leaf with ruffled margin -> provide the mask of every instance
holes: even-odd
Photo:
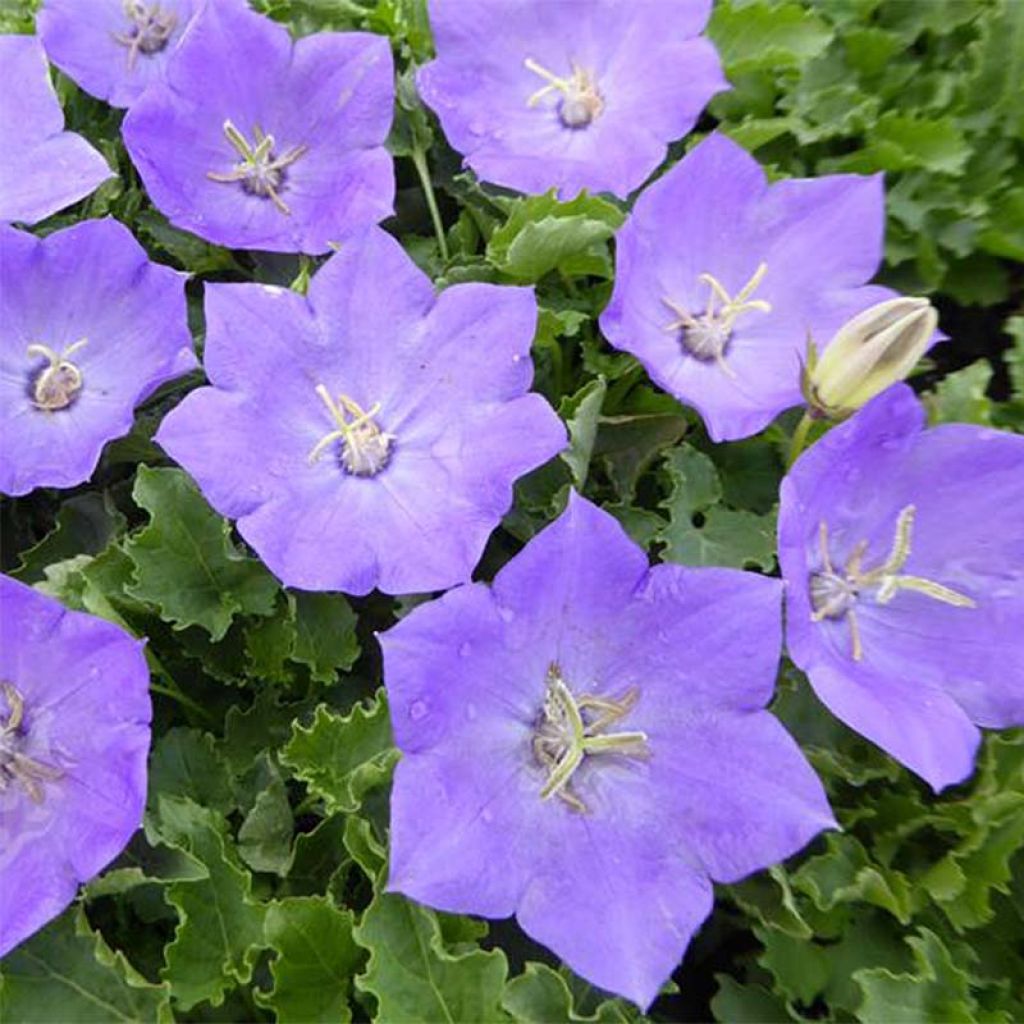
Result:
[[[684,443],[671,451],[664,463],[673,488],[661,507],[669,512],[670,522],[660,531],[659,538],[665,545],[663,554],[667,560],[695,566],[723,566],[741,568],[752,566],[769,572],[775,564],[775,515],[759,515],[744,509],[733,509],[721,504],[722,487],[715,466],[709,457]]]
[[[267,909],[252,899],[250,874],[240,866],[232,845],[226,841],[226,823],[220,815],[188,800],[159,798],[158,809],[161,837],[168,843],[180,846],[203,863],[210,875],[206,880],[172,883],[165,889],[167,901],[178,911],[179,921],[174,940],[166,947],[162,976],[170,985],[178,1008],[185,1011],[204,1001],[220,1006],[229,987],[249,982],[258,950],[264,946],[264,920]]]
[[[323,800],[328,814],[357,811],[366,793],[389,780],[397,754],[392,742],[390,722],[383,690],[379,692],[369,705],[357,704],[347,716],[341,716],[320,704],[310,727],[294,724],[291,739],[281,752],[282,763],[291,768],[297,778],[305,782],[311,793]]]
[[[919,1024],[923,1021],[971,1022],[976,1019],[974,1014],[975,1002],[971,995],[967,974],[954,964],[948,951],[937,936],[926,928],[921,928],[918,935],[906,939],[912,950],[917,970],[913,973],[897,974],[885,968],[876,968],[855,972],[854,979],[864,993],[864,999],[858,1011],[858,1019],[866,1024]]]
[[[171,1024],[170,989],[166,983],[158,985],[149,982],[135,971],[121,953],[115,953],[97,932],[91,930],[81,908],[64,914],[5,957],[0,968],[0,1021],[11,1022],[50,1021],[66,1024],[109,1024],[113,1022],[151,1022]]]
[[[223,638],[236,613],[271,615],[279,584],[257,560],[241,554],[230,538],[230,526],[209,507],[192,481],[180,470],[140,466],[132,496],[138,505],[150,513],[150,524],[127,541],[123,547],[134,564],[136,582],[127,588],[131,596],[159,607],[162,617],[179,629],[194,625],[204,628],[215,641]]]
[[[265,920],[265,944],[277,952],[270,969],[275,984],[269,992],[256,992],[258,1004],[274,1011],[279,1024],[332,1024],[351,1021],[352,1013],[349,1003],[353,977],[366,953],[353,940],[354,917],[350,911],[339,909],[324,897],[301,897],[282,900],[269,905]]]
[[[583,192],[570,202],[560,203],[552,192],[515,201],[506,224],[494,232],[487,247],[487,258],[501,273],[518,282],[533,284],[555,269],[566,275],[612,278],[613,269],[607,243],[624,221],[624,213],[611,203]]]
[[[354,933],[357,942],[371,953],[367,970],[356,979],[356,989],[376,997],[378,1008],[374,1019],[382,1021],[436,1021],[448,1024],[493,1024],[509,1019],[500,1007],[508,971],[504,954],[499,950],[452,953],[445,949],[437,916],[431,911],[398,895],[378,893]]]
[[[249,671],[256,677],[285,681],[291,674],[285,663],[305,665],[314,681],[327,684],[335,682],[339,672],[348,671],[359,657],[360,648],[356,633],[357,618],[346,599],[341,594],[288,591],[278,603],[275,613],[270,617],[253,621],[246,630],[245,643]]]
[[[609,998],[599,1003],[595,1011],[589,1014],[580,1013],[574,1003],[573,993],[562,975],[543,963],[527,962],[522,973],[509,981],[502,998],[502,1006],[518,1024],[550,1024],[554,1022],[599,1022],[603,1024],[621,1024],[625,1021],[642,1018],[631,1005],[620,999]]]

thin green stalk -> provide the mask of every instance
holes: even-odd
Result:
[[[415,147],[410,154],[421,183],[433,224],[442,260],[447,264],[449,257],[449,253],[443,225],[438,208],[425,152],[421,149]]]
[[[809,410],[806,409],[792,436],[787,462],[787,469],[792,466],[805,447],[813,422],[813,418]]]

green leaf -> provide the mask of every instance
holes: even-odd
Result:
[[[294,821],[285,786],[275,768],[265,788],[257,794],[255,802],[243,821],[238,833],[238,849],[241,859],[255,871],[271,872],[281,875],[286,874],[291,864]]]
[[[291,655],[292,659],[307,666],[313,679],[322,683],[331,683],[336,680],[338,672],[349,670],[358,658],[360,649],[356,634],[356,616],[345,598],[338,594],[296,592],[288,594],[289,604],[294,606],[295,640]]]
[[[185,1011],[207,999],[214,1007],[222,1003],[228,987],[249,981],[258,951],[264,944],[265,908],[252,900],[250,875],[240,865],[225,838],[226,824],[218,814],[188,801],[161,797],[158,801],[163,840],[187,851],[203,863],[210,875],[207,880],[171,883],[166,889],[166,899],[178,911],[179,921],[174,940],[166,947],[162,977],[169,982],[178,1007]]]
[[[245,638],[246,656],[251,674],[259,678],[285,682],[292,674],[286,667],[287,662],[307,666],[313,681],[328,684],[335,682],[339,672],[348,671],[359,657],[360,648],[356,633],[357,617],[344,597],[339,594],[288,591],[273,616],[252,621],[247,628]]]
[[[558,410],[560,415],[567,423],[570,440],[569,448],[560,455],[569,467],[577,490],[582,490],[586,482],[591,457],[596,439],[601,408],[607,391],[607,383],[600,377],[589,382],[574,395],[563,398]]]
[[[904,875],[883,865],[873,863],[863,846],[853,835],[830,833],[825,838],[830,852],[811,859],[804,863],[793,877],[793,885],[809,895],[819,909],[828,911],[841,902],[859,900],[876,905],[888,911],[902,923],[908,923],[911,915],[911,892],[909,883]]]
[[[820,17],[798,3],[763,0],[754,4],[727,0],[716,4],[707,32],[717,48],[723,63],[730,74],[744,72],[759,68],[797,68],[824,51],[832,39],[833,31]]]
[[[912,974],[896,974],[885,968],[866,969],[854,973],[854,979],[863,992],[864,998],[856,1016],[866,1024],[917,1024],[923,1021],[974,1022],[974,1001],[970,993],[967,975],[952,962],[948,951],[937,936],[926,928],[920,928],[917,936],[908,938],[907,943],[912,949],[917,970]]]
[[[208,807],[225,814],[234,809],[235,801],[227,766],[217,750],[211,735],[193,729],[178,727],[166,732],[155,742],[150,762],[149,781],[151,795],[186,798],[201,806]]]
[[[155,1022],[171,1024],[168,985],[153,985],[136,972],[121,953],[114,953],[99,934],[91,930],[82,909],[64,914],[6,956],[0,967],[0,1021],[24,1024],[58,1021],[62,1024],[107,1024],[111,1022]]]
[[[687,429],[688,421],[681,411],[652,411],[603,416],[599,424],[593,455],[604,463],[613,486],[624,501],[633,499],[638,481],[662,451],[679,441]]]
[[[519,1024],[551,1024],[555,1022],[576,1022],[585,1021],[608,1022],[621,1022],[625,1020],[619,1000],[606,1000],[601,1002],[592,1014],[581,1015],[574,1005],[573,994],[564,977],[545,964],[529,962],[525,965],[523,973],[509,981],[502,998],[502,1006]]]
[[[716,1021],[720,1021],[724,1024],[785,1024],[795,1019],[788,1013],[785,1001],[758,984],[741,984],[728,975],[716,974],[715,978],[718,984],[718,990],[710,1004]]]
[[[924,399],[933,423],[956,422],[965,422],[988,426],[992,425],[992,404],[986,394],[992,375],[991,365],[984,361],[979,361],[963,369],[947,375],[936,387],[934,391],[925,395]]]
[[[257,1003],[274,1010],[279,1024],[330,1024],[350,1021],[352,1016],[349,1000],[353,976],[365,955],[352,938],[354,919],[350,911],[339,909],[322,896],[284,899],[269,905],[265,919],[265,943],[278,954],[269,968],[275,984],[269,993],[256,992]]]
[[[142,241],[150,247],[154,247],[171,257],[178,265],[196,274],[200,274],[239,269],[234,256],[229,249],[212,245],[195,235],[172,226],[165,217],[152,208],[138,213],[135,223],[136,230]]]
[[[500,950],[452,953],[445,949],[436,915],[431,911],[398,895],[378,893],[355,932],[356,941],[371,953],[366,972],[357,978],[357,989],[375,996],[378,1006],[376,1018],[383,1021],[436,1021],[451,1024],[491,1024],[508,1019],[500,1008],[508,969],[505,957]]]
[[[136,503],[150,513],[150,524],[123,545],[135,568],[136,583],[128,588],[129,595],[159,607],[162,616],[180,630],[192,625],[203,627],[215,641],[222,639],[236,613],[267,615],[272,612],[278,583],[259,562],[240,553],[230,539],[230,525],[210,509],[191,480],[181,470],[139,467],[133,494]]]
[[[554,269],[571,276],[591,275],[608,278],[613,274],[606,243],[625,219],[622,212],[609,202],[583,193],[569,203],[559,203],[553,192],[516,201],[506,224],[493,233],[487,248],[487,257],[494,266],[510,278],[522,282],[536,282]]]
[[[665,543],[664,557],[668,560],[695,566],[722,566],[740,568],[751,567],[770,572],[775,564],[775,516],[763,516],[744,510],[735,510],[719,505],[705,513],[703,525],[698,526],[683,520],[674,522],[662,532],[660,539]]]
[[[323,799],[327,813],[358,811],[366,792],[387,782],[397,756],[391,737],[391,729],[384,692],[380,691],[370,705],[356,704],[348,715],[343,717],[331,711],[324,704],[318,707],[312,723],[308,728],[295,723],[290,741],[281,752],[281,761],[293,770],[296,777],[306,783],[311,793]]]
[[[41,541],[20,555],[20,565],[9,574],[25,583],[33,583],[45,577],[44,570],[49,564],[82,555],[95,555],[102,551],[124,527],[126,520],[116,507],[107,491],[78,494],[67,498],[58,510],[55,527]]]

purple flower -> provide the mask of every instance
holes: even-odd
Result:
[[[125,143],[153,202],[175,225],[221,245],[278,251],[320,253],[353,229],[377,222],[391,213],[394,188],[392,161],[383,146],[393,115],[394,86],[390,47],[384,37],[363,33],[318,33],[292,42],[286,29],[234,0],[221,0],[204,6],[192,22],[168,66],[164,80],[154,83],[130,110],[122,126]]]
[[[0,160],[0,221],[37,222],[87,196],[113,174],[105,159],[79,135],[63,130],[63,114],[50,80],[45,54],[37,38],[23,35],[0,35],[0,135],[5,140],[3,156]]]
[[[981,726],[1000,728],[1024,724],[1024,437],[958,423],[924,429],[924,411],[905,384],[881,394],[847,422],[833,430],[800,458],[782,485],[779,530],[780,561],[787,585],[787,638],[790,654],[833,713],[922,777],[937,791],[970,775]]]
[[[36,20],[49,58],[86,91],[116,107],[130,107],[152,82],[162,80],[169,60],[198,4],[198,0],[46,0]]]
[[[213,386],[196,390],[164,420],[156,440],[197,479],[207,498],[221,514],[239,519],[239,531],[286,586],[364,594],[377,586],[394,594],[442,589],[468,579],[489,536],[511,504],[513,480],[556,454],[567,440],[560,419],[540,396],[527,393],[533,374],[530,352],[537,310],[531,290],[474,283],[453,286],[438,295],[395,240],[375,227],[348,241],[314,276],[307,299],[286,289],[253,284],[207,286],[205,367]]]
[[[61,912],[74,898],[78,885],[99,873],[124,847],[141,822],[145,799],[151,711],[148,670],[141,643],[113,624],[84,613],[68,611],[55,600],[5,576],[0,576],[0,905],[0,957]]]
[[[883,252],[884,204],[882,176],[837,175],[780,181],[769,186],[757,161],[723,135],[712,135],[698,145],[674,168],[642,194],[617,237],[616,276],[612,301],[599,320],[611,344],[637,356],[660,387],[699,410],[714,441],[731,440],[757,433],[781,411],[802,402],[801,369],[809,335],[822,347],[851,316],[894,293],[876,286],[862,287],[877,270]]]
[[[186,315],[183,275],[151,262],[127,229],[111,218],[82,222],[42,239],[0,224],[0,324],[0,451],[0,494],[22,495],[39,486],[70,487],[85,481],[95,469],[104,443],[131,430],[134,406],[164,382],[195,367]]]
[[[438,58],[420,70],[417,83],[425,102],[437,112],[447,137],[481,179],[527,192],[543,192],[557,186],[562,198],[572,198],[582,189],[611,192],[623,197],[641,185],[665,158],[668,143],[687,134],[711,96],[728,88],[714,46],[699,35],[709,17],[710,0],[493,0],[431,0],[429,9]]]
[[[591,982],[647,1006],[672,971],[712,905],[711,881],[732,882],[794,853],[833,821],[821,785],[790,736],[764,708],[772,694],[781,641],[779,581],[734,570],[660,565],[650,570],[645,556],[610,515],[573,494],[566,512],[505,566],[491,586],[469,584],[417,609],[380,638],[395,737],[402,752],[391,801],[391,889],[446,911],[501,917],[515,913],[522,928]]]

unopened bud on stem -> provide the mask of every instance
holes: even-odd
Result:
[[[841,327],[820,357],[813,342],[809,341],[807,361],[803,369],[802,388],[806,400],[815,413],[834,419],[849,415],[891,385],[905,378],[926,350],[937,326],[938,314],[926,298],[899,297],[879,303],[858,314]]]

